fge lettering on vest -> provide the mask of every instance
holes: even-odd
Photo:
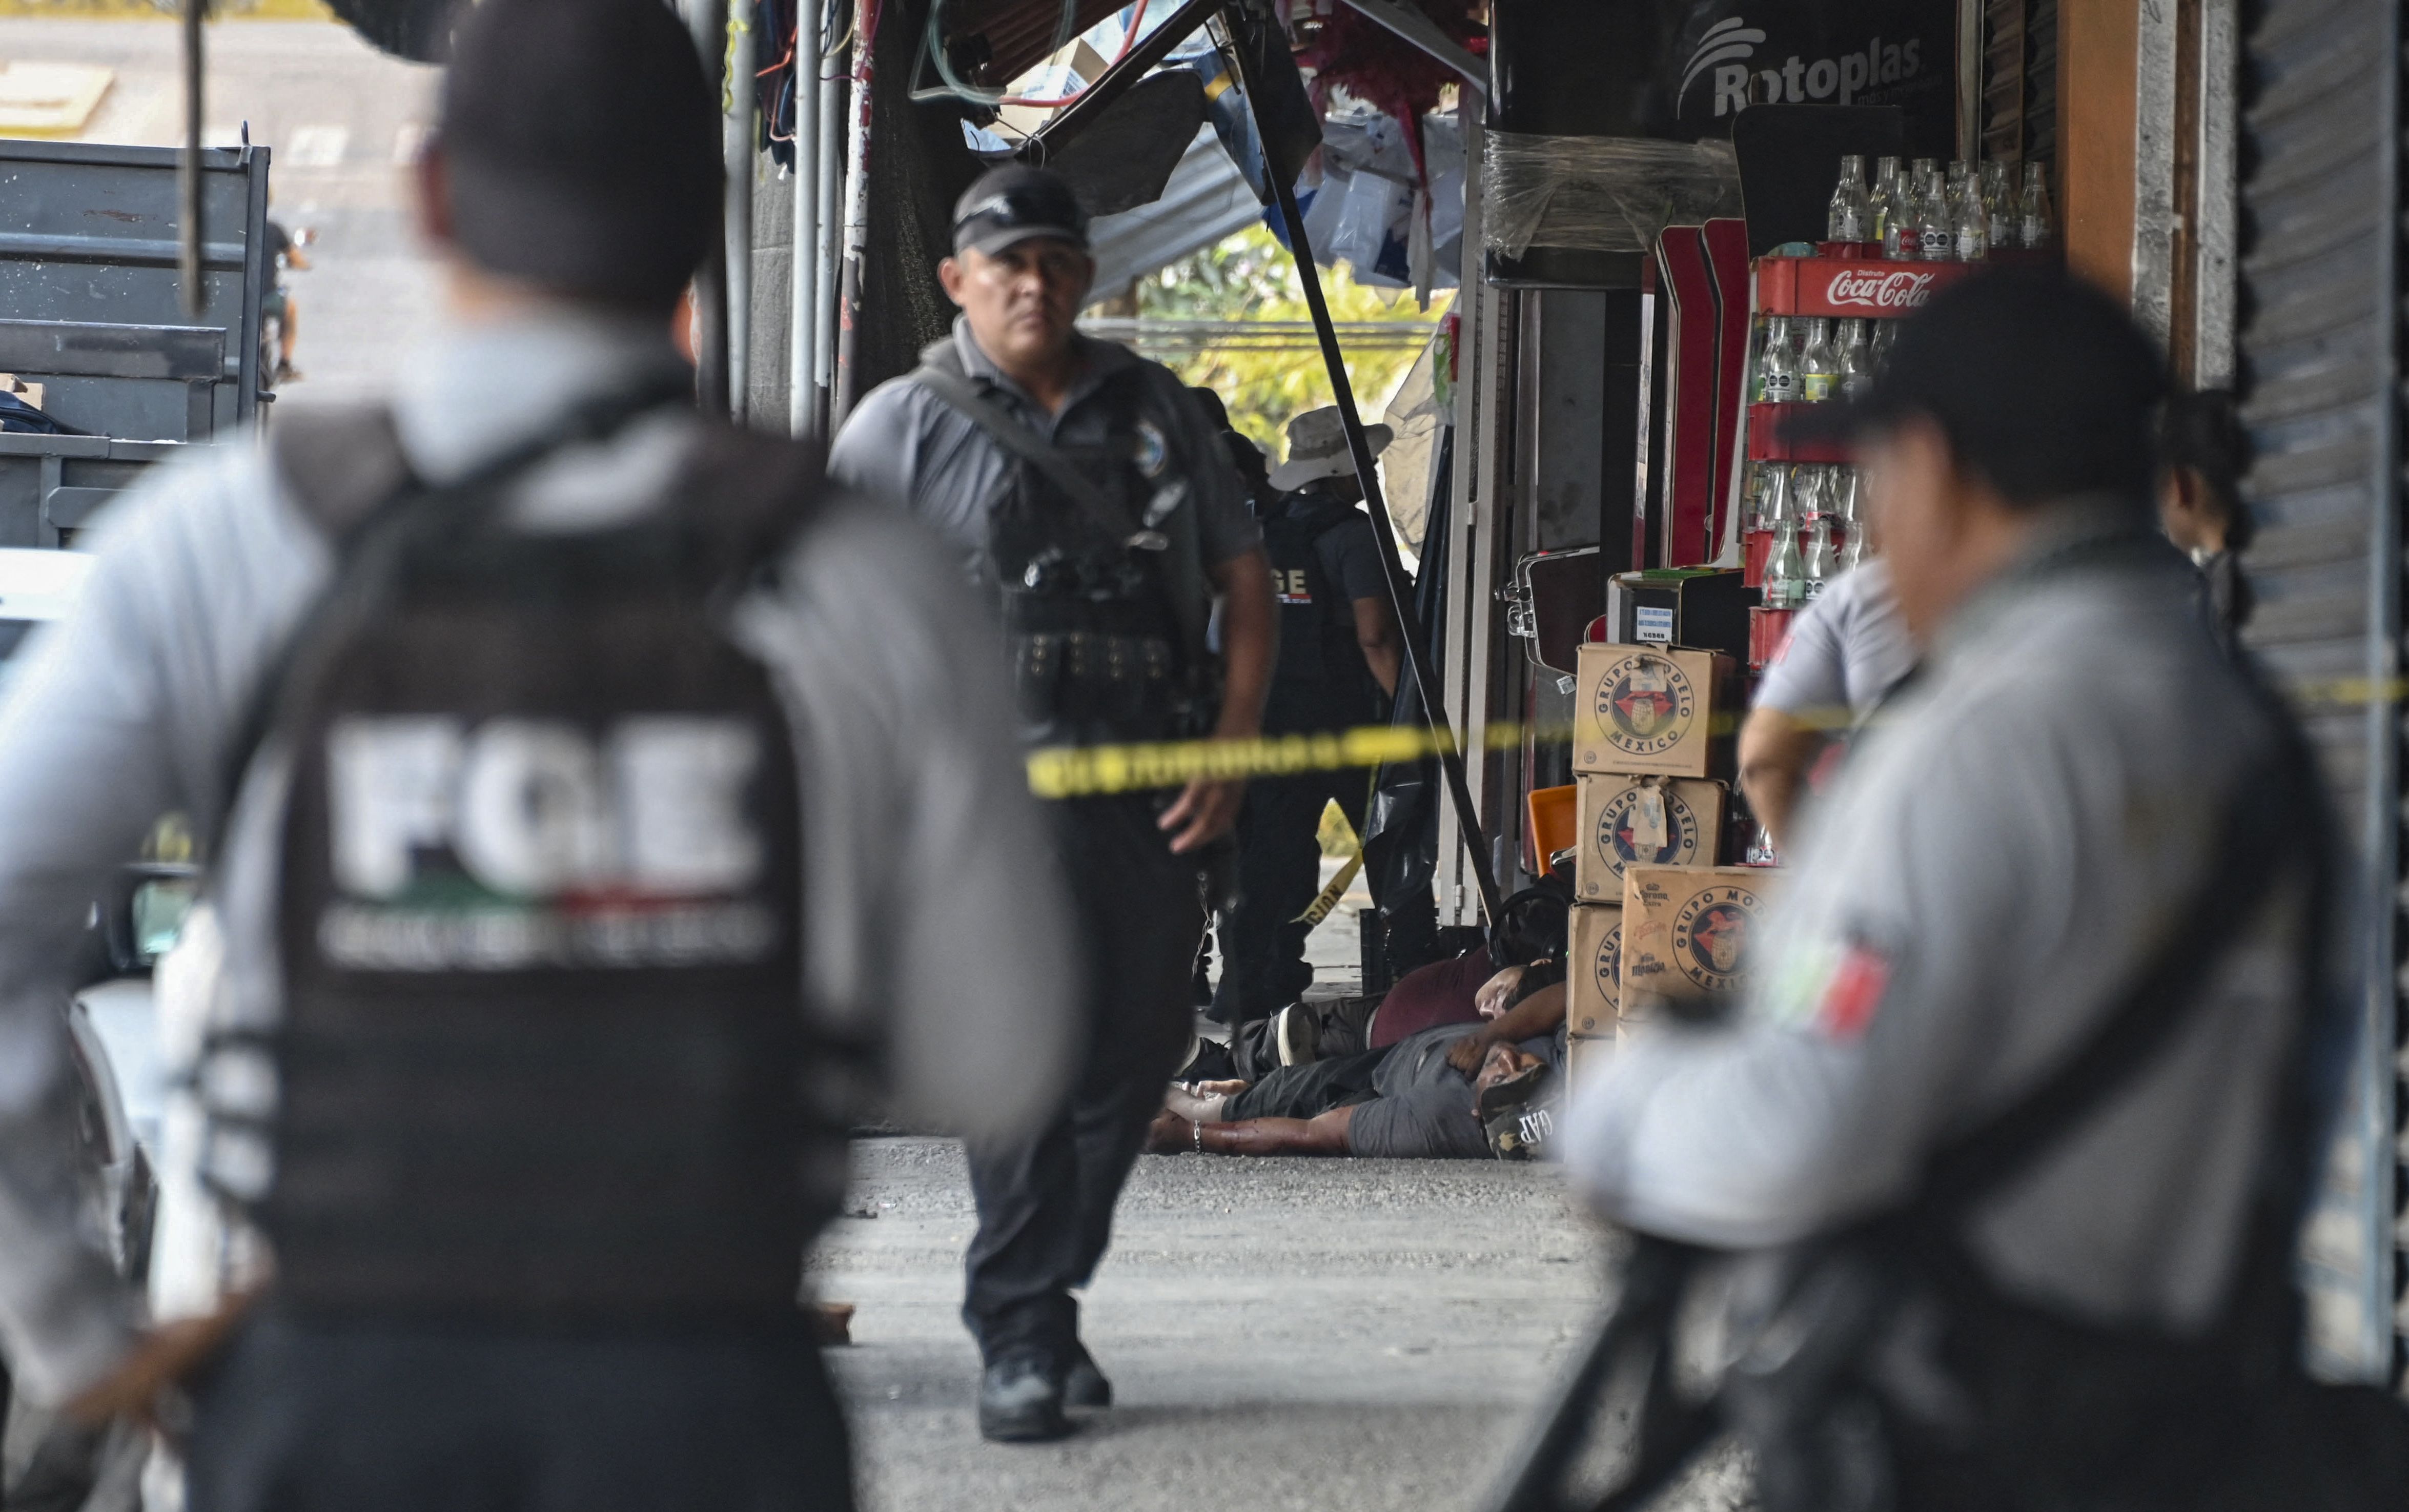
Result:
[[[1305,568],[1284,569],[1276,568],[1271,570],[1277,601],[1285,605],[1308,605],[1314,602],[1310,589],[1309,573]]]
[[[766,746],[759,731],[741,717],[652,714],[619,717],[598,739],[576,723],[507,716],[473,726],[454,715],[344,717],[329,727],[325,756],[335,898],[320,915],[318,943],[329,962],[351,969],[413,972],[577,967],[692,967],[759,961],[778,947],[786,925],[758,891],[772,849],[757,831],[746,802]]]

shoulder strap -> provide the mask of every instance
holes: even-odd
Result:
[[[1048,440],[1022,425],[985,398],[971,380],[926,362],[908,376],[974,424],[1009,453],[1034,467],[1078,506],[1093,524],[1115,540],[1123,540],[1132,534],[1132,523],[1122,516],[1098,488],[1074,467]]]
[[[410,490],[417,481],[403,451],[392,411],[385,404],[302,411],[281,420],[272,428],[270,448],[274,465],[291,499],[330,540],[347,541],[384,503]]]
[[[2300,843],[2323,822],[2286,721],[2276,757],[2246,772],[2229,807],[2206,877],[2173,929],[2142,963],[2118,1007],[2106,1016],[2062,1068],[2017,1102],[1940,1150],[1928,1168],[1923,1206],[1955,1214],[2021,1174],[2139,1075],[2193,1016],[2213,971],[2247,933],[2252,917],[2271,894],[2277,877],[2296,871],[2282,858],[2307,855],[2314,869],[2323,847]]]
[[[332,608],[346,598],[347,579],[361,540],[408,501],[438,491],[448,494],[489,493],[564,445],[609,434],[638,414],[673,399],[682,390],[665,377],[651,378],[577,408],[560,425],[439,491],[426,484],[408,463],[389,405],[297,414],[277,423],[271,445],[273,463],[298,510],[330,540],[337,559],[328,582],[262,670],[225,746],[215,826],[223,831],[251,765],[268,732],[297,648],[321,633]],[[220,834],[211,834],[208,850],[214,855]]]

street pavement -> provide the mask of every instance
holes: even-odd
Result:
[[[1118,1404],[1060,1446],[987,1446],[976,1437],[976,1354],[959,1319],[961,1252],[975,1224],[959,1146],[937,1139],[883,1138],[856,1143],[856,1189],[812,1266],[820,1297],[857,1304],[852,1346],[829,1352],[853,1416],[868,1512],[1003,1508],[1123,1512],[1398,1512],[1474,1508],[1599,1305],[1610,1246],[1569,1200],[1556,1167],[1465,1162],[1142,1157],[1118,1211],[1115,1244],[1083,1305],[1083,1336],[1117,1388]],[[1319,996],[1355,986],[1357,887],[1307,943]],[[1725,1512],[1747,1503],[1727,1455],[1666,1505],[1674,1512]]]

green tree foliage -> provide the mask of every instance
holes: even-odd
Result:
[[[1311,318],[1291,259],[1264,226],[1249,227],[1137,283],[1139,318],[1306,322]],[[1236,428],[1268,448],[1275,461],[1285,454],[1285,425],[1295,413],[1334,402],[1324,366],[1307,333],[1293,347],[1277,350],[1213,350],[1161,353],[1159,356],[1189,383],[1210,386],[1219,393]],[[1323,290],[1334,322],[1392,321],[1428,323],[1445,312],[1437,301],[1426,315],[1405,292],[1358,285],[1348,268],[1321,271]],[[1419,354],[1419,347],[1396,346],[1349,352],[1346,361],[1351,386],[1367,421],[1377,419],[1385,398]]]

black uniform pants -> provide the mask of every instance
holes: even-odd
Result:
[[[755,1330],[612,1331],[307,1318],[270,1309],[247,1321],[199,1387],[187,1472],[189,1512],[853,1512],[854,1500],[846,1430],[824,1367],[801,1319]]]
[[[1035,1135],[1014,1141],[974,1143],[965,1151],[980,1225],[968,1251],[963,1318],[989,1363],[1023,1351],[1044,1353],[1064,1366],[1076,1358],[1077,1306],[1070,1292],[1089,1282],[1108,1246],[1112,1210],[1192,1034],[1190,974],[1203,924],[1195,861],[1173,855],[1155,823],[1161,802],[1143,796],[1067,800],[1051,805],[1060,861],[1080,918],[1089,1042],[1083,1069],[1061,1113]]]
[[[1239,902],[1221,915],[1219,932],[1223,972],[1215,991],[1211,1015],[1218,1021],[1234,1026],[1266,1016],[1300,998],[1314,978],[1304,951],[1310,926],[1297,920],[1320,889],[1318,826],[1326,804],[1334,799],[1360,837],[1363,826],[1369,788],[1365,770],[1353,769],[1258,779],[1250,783],[1237,827]]]

